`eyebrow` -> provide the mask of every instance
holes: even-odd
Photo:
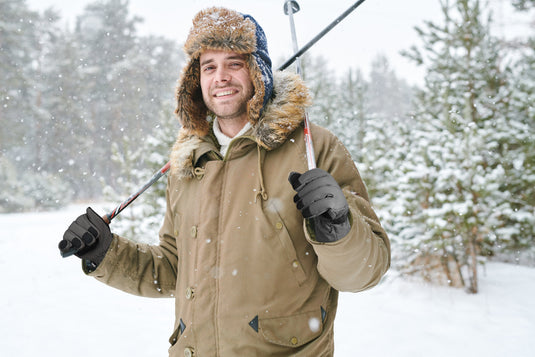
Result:
[[[240,54],[236,54],[234,55],[230,55],[226,57],[225,56],[225,60],[236,60],[236,59],[240,60],[245,61],[245,56]],[[212,58],[208,58],[200,63],[200,67],[201,66],[214,62],[214,59]]]

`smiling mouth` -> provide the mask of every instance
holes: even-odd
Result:
[[[222,91],[215,94],[214,96],[217,97],[222,97],[231,95],[235,93],[237,93],[237,91],[233,90],[225,90],[227,91]]]

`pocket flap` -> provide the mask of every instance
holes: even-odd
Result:
[[[311,341],[322,333],[323,327],[321,315],[321,309],[315,311],[284,317],[259,319],[259,328],[266,340],[279,345],[291,347],[299,347]]]

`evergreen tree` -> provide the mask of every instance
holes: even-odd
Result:
[[[368,87],[369,86],[360,70],[354,70],[350,68],[342,78],[338,85],[337,91],[337,118],[331,130],[342,140],[350,152],[355,161],[364,165],[369,162],[366,152],[366,148],[364,144],[365,136],[368,131],[368,123],[370,115],[370,109],[367,101]]]
[[[174,42],[160,37],[137,37],[136,26],[142,19],[129,14],[129,2],[124,0],[108,0],[89,4],[82,15],[78,17],[75,32],[76,41],[80,44],[79,62],[80,83],[78,105],[81,110],[80,116],[84,122],[84,126],[78,130],[79,135],[84,135],[87,139],[83,144],[88,146],[86,153],[90,153],[83,161],[84,167],[80,170],[92,176],[101,176],[107,181],[112,182],[122,175],[110,160],[113,142],[121,142],[125,137],[134,142],[141,142],[158,123],[158,118],[154,114],[174,95],[174,86],[179,74],[180,52]],[[88,196],[96,196],[101,192],[96,179],[85,183]],[[114,149],[122,150],[122,144],[118,144]],[[127,151],[119,154],[128,155]]]
[[[492,254],[497,230],[506,224],[510,203],[511,193],[503,190],[506,186],[504,154],[509,149],[499,144],[504,136],[513,137],[518,134],[512,118],[507,117],[509,92],[506,83],[507,76],[500,62],[498,40],[489,33],[490,16],[486,17],[480,0],[456,0],[451,6],[448,0],[441,2],[444,22],[441,26],[427,21],[425,29],[417,29],[423,43],[422,50],[415,47],[407,55],[426,67],[427,72],[424,89],[419,93],[414,128],[410,131],[413,139],[406,158],[400,168],[400,181],[409,184],[414,193],[400,202],[403,214],[395,232],[405,245],[408,253],[415,253],[420,257],[438,257],[450,284],[458,283],[466,286],[469,292],[478,292],[477,267],[480,261],[477,255]]]
[[[2,123],[0,127],[0,169],[2,178],[0,200],[0,211],[19,211],[23,210],[56,207],[66,202],[71,197],[67,184],[46,167],[48,146],[43,144],[42,140],[49,135],[48,114],[43,105],[43,90],[45,84],[41,75],[43,48],[46,38],[54,32],[52,24],[58,18],[51,12],[46,12],[47,20],[27,8],[25,1],[2,1],[0,3],[0,83],[0,119]]]
[[[135,102],[128,102],[134,92],[128,85],[128,78],[122,75],[120,68],[126,66],[128,61],[127,55],[136,45],[136,25],[141,21],[140,17],[130,17],[127,0],[107,0],[94,2],[86,6],[84,11],[77,19],[75,34],[76,42],[80,44],[79,59],[80,86],[78,92],[78,107],[82,110],[81,115],[85,122],[85,126],[79,129],[79,133],[87,138],[88,152],[92,153],[86,156],[84,162],[85,166],[82,171],[94,175],[102,176],[107,180],[113,180],[117,173],[110,161],[112,142],[129,133],[124,131],[130,118],[126,116],[126,108],[136,107]],[[98,180],[88,180],[85,185],[92,195],[97,195],[99,191]]]
[[[533,31],[525,47],[518,53],[519,59],[514,65],[514,75],[511,81],[511,119],[508,124],[516,128],[513,136],[503,135],[499,144],[506,156],[507,164],[503,166],[508,178],[504,189],[511,193],[511,204],[509,208],[507,225],[500,228],[496,236],[504,238],[506,242],[500,242],[507,251],[522,255],[526,252],[532,262],[535,255],[535,122],[535,111],[533,107],[533,101],[535,97],[535,38]]]
[[[526,10],[530,9],[535,8],[535,0],[513,0],[513,4],[517,9],[522,10]]]
[[[34,63],[39,53],[38,33],[36,27],[38,19],[38,13],[29,10],[24,0],[0,0],[0,123],[0,157],[7,155],[11,161],[21,162],[21,166],[30,167],[34,161],[35,157],[34,153],[23,151],[24,145],[32,145],[31,137],[35,131],[37,112],[34,104],[38,99],[33,88],[35,73]]]
[[[301,58],[303,73],[303,77],[308,87],[314,103],[308,112],[310,120],[320,125],[328,127],[335,124],[336,120],[336,116],[338,112],[337,105],[336,77],[334,73],[328,66],[326,59],[322,57],[315,57],[305,56]]]
[[[39,99],[38,106],[40,115],[35,138],[35,150],[38,156],[36,160],[43,171],[48,172],[67,184],[72,196],[77,192],[83,192],[85,185],[80,178],[79,173],[83,171],[80,165],[91,148],[87,144],[88,140],[81,133],[84,124],[79,103],[79,89],[81,81],[78,64],[79,59],[78,55],[79,49],[74,40],[72,32],[59,26],[60,16],[52,10],[46,10],[43,14],[39,23],[41,48],[38,63],[39,76],[35,84]]]
[[[387,121],[396,118],[401,118],[406,116],[410,108],[411,89],[405,81],[398,78],[393,69],[391,69],[389,59],[385,56],[381,54],[374,57],[371,65],[369,89],[369,104],[371,112],[380,114]]]
[[[366,180],[371,195],[377,203],[380,198],[392,192],[397,192],[397,185],[391,185],[392,175],[399,163],[403,158],[405,147],[407,141],[405,127],[411,102],[412,90],[404,81],[399,79],[390,66],[388,59],[383,55],[379,54],[374,58],[369,75],[370,79],[365,99],[367,103],[368,118],[366,122],[366,133],[363,146],[363,158],[366,170],[363,175]]]

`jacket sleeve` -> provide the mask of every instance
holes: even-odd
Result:
[[[350,213],[351,231],[343,238],[333,243],[322,243],[314,240],[305,220],[305,234],[307,239],[312,245],[318,257],[318,270],[321,275],[334,288],[340,291],[346,291],[355,292],[364,290],[377,285],[390,266],[390,244],[387,236],[370,204],[367,191],[358,171],[346,148],[335,136],[316,127],[319,140],[314,141],[317,154],[317,166],[327,171],[334,177],[341,187],[348,202]]]
[[[172,211],[168,203],[163,226],[160,231],[160,243],[156,245],[151,245],[134,242],[114,234],[112,242],[105,257],[95,270],[91,272],[83,267],[85,273],[108,285],[132,294],[147,297],[171,297],[175,290],[178,262],[176,244],[176,238],[173,234],[174,230]]]

